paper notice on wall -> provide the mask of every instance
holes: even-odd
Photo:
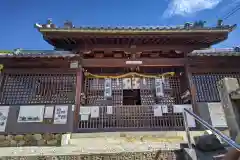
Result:
[[[173,105],[173,113],[183,113],[184,107],[184,105]]]
[[[168,106],[166,105],[162,105],[162,113],[168,113]]]
[[[157,117],[162,116],[162,107],[159,105],[155,105],[154,107],[153,105],[154,111],[154,116]]]
[[[20,106],[20,112],[19,110],[18,120],[16,121],[23,123],[39,122],[43,122],[44,110],[45,106],[43,105],[29,105],[25,106]]]
[[[54,110],[54,106],[47,106],[45,107],[44,118],[53,118]]]
[[[92,106],[91,109],[91,118],[98,118],[99,116],[99,107],[97,106]]]
[[[5,130],[7,122],[9,110],[9,106],[1,106],[0,109],[0,132],[5,132]]]
[[[68,107],[69,106],[62,106],[59,105],[55,106],[55,111],[54,120],[54,124],[66,124],[67,122]]]
[[[211,120],[213,127],[227,127],[227,124],[225,114],[222,106],[221,103],[208,103],[208,108],[210,115]]]
[[[81,116],[80,114],[81,121],[88,121],[89,119],[89,115],[86,115],[82,114]]]
[[[189,111],[193,111],[192,106],[193,105],[173,105],[173,113],[183,113],[184,112],[184,108],[188,109]],[[188,126],[191,127],[196,127],[196,123],[194,118],[189,114],[187,112],[186,116],[187,115],[186,119],[187,117]]]
[[[113,114],[113,107],[111,106],[107,106],[107,114]]]
[[[80,109],[80,113],[79,111],[80,115],[84,114],[82,115],[89,115],[91,112],[91,107],[89,107],[81,106]]]

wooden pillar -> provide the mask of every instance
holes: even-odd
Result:
[[[76,92],[75,103],[74,118],[73,131],[77,131],[78,128],[79,114],[81,104],[80,100],[81,101],[82,84],[83,78],[83,71],[81,66],[77,69],[76,74]]]
[[[185,65],[185,69],[188,82],[189,88],[190,88],[191,98],[193,109],[194,112],[198,115],[199,115],[199,112],[197,108],[197,104],[196,95],[197,97],[196,92],[196,87],[193,82],[192,74],[189,69],[189,66]]]

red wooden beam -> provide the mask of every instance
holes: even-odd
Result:
[[[186,62],[186,59],[184,58],[160,58],[156,59],[152,58],[139,58],[137,59],[132,60],[130,59],[83,59],[82,62],[82,66],[85,67],[122,67],[141,66],[145,66],[149,67],[158,66],[184,66]]]

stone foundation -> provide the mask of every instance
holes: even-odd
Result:
[[[47,133],[43,134],[33,134],[15,135],[0,135],[0,147],[12,147],[29,146],[60,146],[61,144],[61,142],[62,134],[56,134]]]

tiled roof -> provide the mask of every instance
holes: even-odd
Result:
[[[206,27],[205,25],[206,21],[201,20],[193,22],[187,22],[183,25],[173,26],[119,26],[115,27],[111,26],[98,27],[90,26],[75,27],[73,23],[73,22],[66,20],[61,27],[59,27],[53,22],[51,18],[49,20],[48,18],[46,22],[47,23],[43,24],[36,23],[35,26],[38,30],[45,32],[52,31],[58,31],[79,32],[115,32],[119,33],[124,32],[130,32],[128,33],[135,32],[155,32],[174,31],[178,32],[180,31],[184,32],[197,31],[231,31],[237,26],[235,25],[224,25],[222,20],[218,20],[217,23],[216,27]]]
[[[190,53],[188,56],[240,56],[240,54],[239,50],[237,50],[234,48],[223,48],[221,49],[210,49],[200,50],[196,50]]]
[[[50,58],[69,57],[75,57],[79,55],[73,54],[73,53],[69,51],[62,51],[46,50],[16,50],[14,51],[0,51],[0,58],[8,58],[6,57],[13,58],[28,58],[26,57],[33,58]]]
[[[150,33],[148,32],[155,33],[163,33],[168,32],[166,33],[177,32],[182,32],[186,33],[191,32],[230,32],[234,29],[236,28],[236,24],[234,25],[224,25],[220,19],[217,24],[217,25],[213,27],[209,27],[205,26],[206,21],[201,21],[203,20],[193,22],[193,23],[188,22],[183,25],[171,26],[101,26],[97,27],[93,26],[87,26],[75,27],[71,21],[66,21],[61,27],[57,27],[57,25],[52,22],[49,18],[45,24],[40,24],[36,23],[35,26],[40,32],[92,32],[90,33],[95,32],[100,33],[98,32],[111,33],[146,33],[144,32]]]
[[[68,58],[80,56],[77,54],[75,54],[69,51],[64,51],[46,50],[24,50],[18,49],[14,51],[0,50],[0,58],[29,58],[58,58],[62,57],[65,58],[70,57]],[[224,48],[220,49],[211,49],[195,50],[192,52],[187,55],[191,57],[194,56],[240,56],[240,50],[236,50],[236,48]]]
[[[195,27],[186,28],[183,26],[155,26],[149,27],[151,26],[147,27],[86,27],[62,28],[39,28],[39,31],[48,32],[48,31],[61,32],[103,32],[112,33],[117,32],[115,33],[127,32],[131,33],[151,32],[201,32],[228,31],[228,32],[232,31],[235,27],[235,26],[214,27],[202,27],[204,28],[199,27],[193,28]]]

